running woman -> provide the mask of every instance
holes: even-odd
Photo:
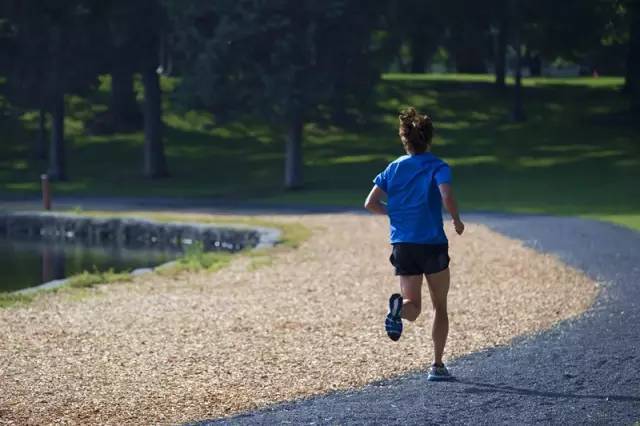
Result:
[[[413,108],[408,108],[399,114],[399,137],[407,154],[392,162],[373,180],[374,185],[365,202],[364,207],[373,213],[388,215],[390,223],[390,240],[392,247],[390,261],[395,268],[395,275],[399,276],[401,294],[393,293],[389,300],[389,311],[385,321],[385,328],[389,337],[396,342],[400,338],[403,328],[402,319],[414,322],[421,312],[421,293],[423,277],[426,277],[432,304],[435,311],[432,333],[434,352],[434,360],[429,371],[428,380],[447,380],[452,378],[442,360],[449,327],[447,308],[447,297],[450,281],[448,241],[443,228],[442,205],[446,207],[451,215],[456,234],[462,235],[464,228],[451,187],[451,170],[446,163],[431,153],[434,128],[430,117],[420,114]],[[387,203],[382,202],[386,194]]]

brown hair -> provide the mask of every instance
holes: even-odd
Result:
[[[434,130],[431,118],[427,115],[423,115],[418,113],[415,108],[410,107],[401,111],[399,117],[399,135],[402,143],[405,149],[408,153],[417,154],[423,153],[428,149],[431,144]]]

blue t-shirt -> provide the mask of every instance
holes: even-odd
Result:
[[[427,151],[421,154],[407,155],[400,157],[388,165],[386,169],[376,176],[373,182],[386,193],[388,198],[387,207],[390,223],[390,237],[391,243],[407,243],[444,244],[448,242],[443,228],[442,209],[442,201],[438,185],[451,182],[451,169],[446,163]]]

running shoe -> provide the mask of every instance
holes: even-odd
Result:
[[[403,300],[400,294],[394,293],[396,294],[392,294],[389,300],[389,310],[385,320],[385,329],[388,335],[391,340],[395,341],[399,340],[402,333],[403,327],[401,317],[401,311]]]
[[[443,365],[445,364],[438,365],[434,363],[431,366],[427,379],[429,381],[443,381],[452,380],[453,376],[449,373],[448,369]]]

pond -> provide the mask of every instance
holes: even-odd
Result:
[[[8,292],[31,287],[50,281],[63,278],[86,271],[105,271],[111,269],[117,272],[130,271],[136,268],[157,266],[181,256],[182,252],[176,249],[146,249],[142,248],[130,249],[118,245],[106,246],[88,246],[76,241],[71,242],[59,241],[42,241],[11,239],[0,236],[0,292]]]

